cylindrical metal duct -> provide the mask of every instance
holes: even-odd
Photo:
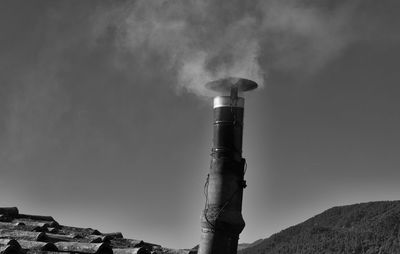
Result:
[[[214,132],[211,164],[205,187],[206,204],[201,219],[201,237],[199,250],[198,254],[236,254],[237,250],[239,235],[242,231],[245,225],[242,215],[242,204],[243,190],[246,186],[244,179],[244,175],[246,163],[244,158],[242,158],[242,144],[244,101],[243,97],[237,97],[237,91],[245,91],[253,89],[257,86],[254,82],[247,80],[230,78],[210,83],[206,86],[214,90],[225,91],[230,91],[230,96],[219,96],[214,98]]]

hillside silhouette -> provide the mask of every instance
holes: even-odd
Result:
[[[239,250],[238,253],[243,254],[334,254],[400,254],[400,235],[399,231],[400,219],[400,201],[379,201],[336,207],[334,207],[299,224],[288,228],[263,240],[250,244],[247,248]]]

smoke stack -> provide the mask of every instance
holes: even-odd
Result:
[[[206,198],[206,204],[201,219],[201,239],[198,254],[230,254],[237,253],[239,235],[242,231],[245,225],[241,212],[242,208],[242,204],[243,190],[246,186],[244,175],[246,166],[246,162],[242,155],[243,114],[244,112],[244,98],[239,96],[239,92],[244,92],[257,88],[257,84],[250,80],[238,78],[228,78],[217,80],[206,84],[206,88],[224,94],[214,98],[214,129],[210,171],[208,175],[204,190]]]

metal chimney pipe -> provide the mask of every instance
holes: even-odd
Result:
[[[212,149],[210,171],[207,178],[204,190],[206,198],[206,204],[201,219],[201,238],[198,254],[236,254],[238,245],[239,235],[245,227],[245,223],[242,216],[242,204],[243,190],[246,186],[244,175],[246,166],[246,162],[242,155],[242,140],[243,126],[244,98],[238,97],[238,93],[255,89],[258,85],[254,82],[246,79],[236,78],[228,78],[217,80],[206,84],[206,88],[219,92],[225,93],[225,96],[218,96],[214,98],[214,124],[213,145]]]

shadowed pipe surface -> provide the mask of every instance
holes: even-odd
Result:
[[[245,166],[246,162],[242,157],[243,112],[244,110],[244,99],[237,96],[238,91],[248,91],[256,88],[257,84],[250,80],[235,78],[228,78],[211,82],[206,85],[207,88],[220,92],[230,92],[230,96],[221,96],[214,98],[214,131],[211,166],[210,171],[205,186],[205,190],[206,202],[201,221],[201,237],[199,250],[199,254],[230,254],[237,253],[239,235],[242,231],[245,225],[241,212],[242,207],[243,189],[247,186],[244,180]]]

